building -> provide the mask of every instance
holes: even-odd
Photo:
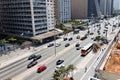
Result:
[[[96,17],[100,17],[104,15],[112,15],[113,9],[113,0],[71,0],[72,2],[71,1],[72,9],[72,19],[80,19],[87,18]]]
[[[103,15],[112,15],[113,9],[113,0],[100,0],[100,8]]]
[[[58,0],[58,4],[59,16],[61,22],[66,22],[71,20],[71,0]]]
[[[47,1],[46,5],[47,11],[47,26],[49,31],[54,29],[55,23],[55,19],[54,6],[54,0],[47,0],[46,3]]]
[[[75,19],[87,18],[88,10],[88,0],[71,0],[71,12],[73,21]],[[93,2],[93,1],[92,0],[92,2]]]
[[[59,16],[59,11],[58,4],[58,0],[54,0],[54,6],[55,18],[56,21],[60,21]]]
[[[44,33],[48,31],[47,23],[46,6],[46,0],[0,0],[0,17],[1,25],[0,23],[1,28],[1,32],[8,34],[14,34],[20,36],[33,36],[38,35]]]

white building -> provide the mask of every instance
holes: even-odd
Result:
[[[62,22],[66,22],[71,20],[71,0],[58,0],[58,5],[59,13],[60,21]]]
[[[47,14],[47,24],[48,30],[50,30],[54,29],[55,23],[55,19],[54,6],[54,0],[46,0],[46,8],[47,12],[46,10]]]

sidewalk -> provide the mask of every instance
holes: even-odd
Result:
[[[46,44],[38,47],[30,47],[30,49],[26,48],[24,49],[20,49],[20,48],[14,51],[11,51],[9,52],[5,55],[0,56],[0,69],[4,67],[17,61],[24,58],[29,56],[35,53],[37,53],[37,52],[47,48],[47,46],[49,43]],[[59,43],[63,41],[61,37],[60,39],[56,40],[56,43]]]

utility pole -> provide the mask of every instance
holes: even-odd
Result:
[[[56,24],[54,27],[54,41],[55,47],[54,45],[55,49],[55,57],[56,55],[56,37],[55,30]]]

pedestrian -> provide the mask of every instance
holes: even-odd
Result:
[[[85,67],[85,72],[87,72],[87,67]]]

